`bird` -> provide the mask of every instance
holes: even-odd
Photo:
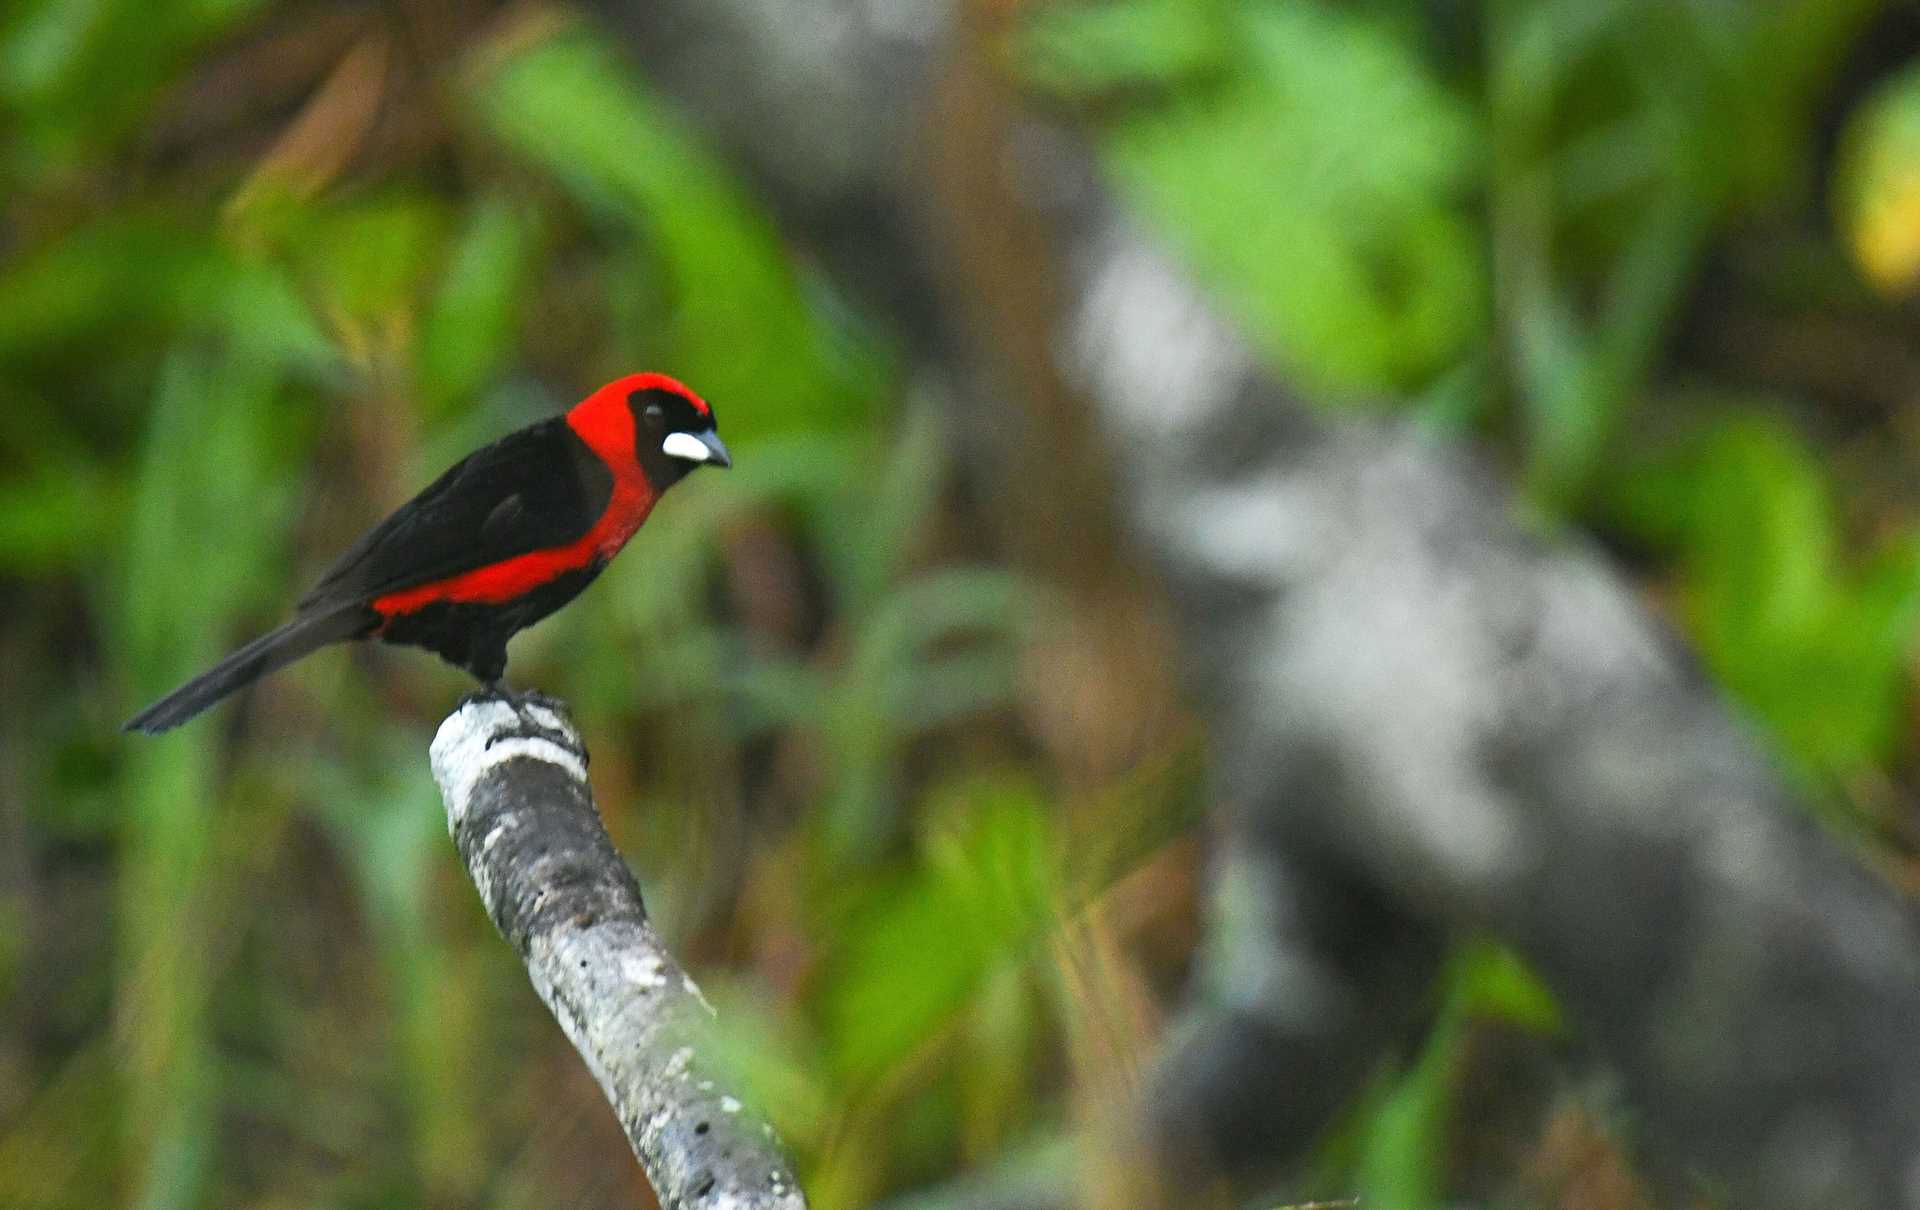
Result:
[[[505,677],[507,640],[571,601],[592,582],[642,525],[663,493],[696,468],[733,464],[708,403],[683,383],[664,374],[639,372],[610,381],[563,414],[522,428],[467,456],[362,536],[297,603],[291,620],[245,645],[131,718],[122,730],[157,734],[176,727],[248,684],[330,643],[371,639],[427,649],[497,690]]]

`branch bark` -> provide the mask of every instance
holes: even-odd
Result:
[[[665,1210],[803,1210],[806,1202],[770,1126],[744,1112],[741,1100],[722,1091],[701,1049],[713,1010],[649,925],[636,880],[601,824],[586,778],[587,754],[577,732],[555,704],[510,700],[483,692],[467,698],[443,724],[431,745],[431,764],[446,807],[450,832],[492,920],[523,961],[531,982],[599,1082]]]

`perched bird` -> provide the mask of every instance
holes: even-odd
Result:
[[[608,383],[563,415],[526,427],[466,457],[365,535],[333,565],[299,603],[291,621],[249,643],[131,719],[123,729],[158,733],[179,725],[250,682],[329,643],[370,638],[429,649],[492,686],[504,675],[508,639],[570,601],[588,585],[644,522],[662,493],[699,465],[732,465],[708,404],[683,384],[661,374],[636,374]]]

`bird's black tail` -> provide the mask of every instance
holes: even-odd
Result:
[[[245,685],[327,644],[364,635],[378,619],[366,606],[358,604],[303,613],[280,627],[246,644],[205,672],[143,710],[123,725],[123,730],[157,734],[181,724]]]

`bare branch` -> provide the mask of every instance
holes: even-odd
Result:
[[[529,978],[599,1082],[665,1210],[802,1210],[806,1202],[772,1131],[720,1088],[701,1050],[713,1010],[649,925],[636,879],[606,835],[586,779],[587,751],[557,703],[508,701],[496,693],[469,696],[443,724],[431,745],[431,763],[446,806],[450,831],[491,918],[525,963]]]

